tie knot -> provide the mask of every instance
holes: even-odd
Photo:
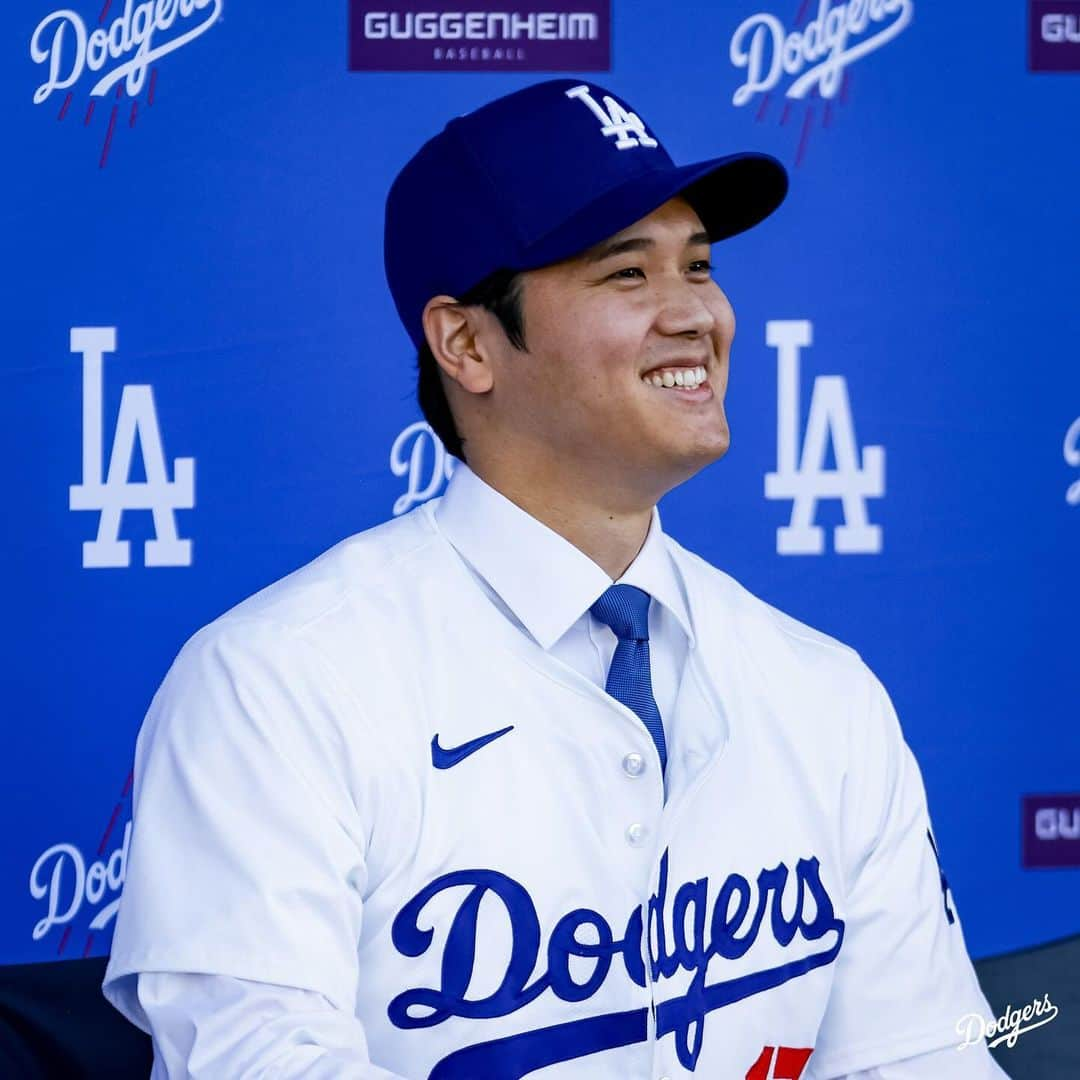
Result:
[[[649,593],[635,586],[623,584],[614,584],[607,589],[588,610],[599,620],[609,626],[619,639],[648,640],[648,614],[651,598]]]

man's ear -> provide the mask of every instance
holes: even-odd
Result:
[[[489,355],[479,333],[485,313],[480,308],[463,306],[451,296],[439,295],[428,301],[422,315],[422,324],[428,344],[437,363],[448,376],[470,393],[484,393],[490,390],[495,378]]]

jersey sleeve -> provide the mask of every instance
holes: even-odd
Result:
[[[966,1048],[962,1054],[954,1047],[948,1047],[843,1076],[842,1080],[946,1080],[1009,1080],[1008,1076],[991,1055],[984,1041]],[[812,1075],[805,1074],[807,1080],[816,1080]]]
[[[313,991],[352,1016],[357,992],[357,949],[366,883],[364,810],[348,768],[343,728],[360,722],[328,664],[296,633],[263,620],[238,619],[205,627],[184,645],[153,700],[136,742],[132,831],[124,884],[102,993],[133,1023],[150,1030],[135,987],[140,971],[221,975]]]
[[[231,1078],[272,1076],[297,1080],[404,1080],[401,1076],[368,1063],[365,1032],[358,1018],[334,1008],[323,995],[307,990],[247,981],[220,975],[145,972],[138,975],[138,1000],[150,1021],[153,1034],[154,1058],[153,1080],[183,1080],[195,1076]]]
[[[842,793],[840,827],[845,860],[846,905],[844,938],[812,1062],[814,1080],[827,1080],[946,1047],[971,1055],[974,1049],[959,1050],[958,1021],[971,1012],[988,1019],[994,1014],[981,991],[966,948],[957,905],[939,860],[920,769],[902,734],[896,713],[885,689],[866,669],[864,698],[854,720],[848,771]]]

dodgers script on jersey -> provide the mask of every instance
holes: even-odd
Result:
[[[184,646],[154,699],[136,745],[133,831],[125,887],[104,989],[111,1003],[146,1030],[135,986],[137,972],[202,972],[313,990],[360,1023],[370,1061],[407,1079],[766,1077],[775,1051],[789,1076],[827,1078],[957,1044],[956,1018],[991,1014],[968,959],[957,909],[938,860],[920,774],[884,689],[854,651],[778,612],[666,535],[664,539],[683,583],[696,636],[678,693],[664,789],[654,744],[638,716],[514,626],[478,587],[439,523],[443,496],[341,543],[200,630]]]

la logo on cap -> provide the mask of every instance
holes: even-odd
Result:
[[[642,121],[634,112],[625,110],[611,95],[604,95],[603,101],[607,111],[593,98],[587,85],[580,85],[565,91],[566,96],[580,100],[593,112],[602,125],[601,132],[605,137],[618,136],[614,146],[620,150],[638,146],[655,147],[659,144],[648,134]]]

